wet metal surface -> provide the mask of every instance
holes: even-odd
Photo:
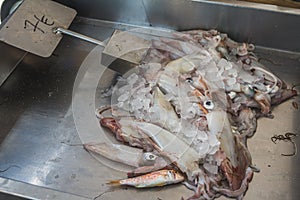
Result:
[[[8,52],[12,52],[11,53],[12,56],[7,58],[5,54],[1,53],[0,56],[0,64],[1,68],[0,73],[0,86],[2,85],[9,76],[14,70],[17,66],[23,59],[26,55],[26,52],[8,45],[4,43],[0,43],[0,48],[3,49],[7,49]],[[1,98],[0,101],[1,103]]]

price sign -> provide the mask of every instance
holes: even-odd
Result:
[[[76,15],[76,11],[75,10],[58,3],[48,0],[24,0],[17,10],[13,13],[2,27],[0,31],[0,40],[6,43],[24,50],[43,57],[49,57],[53,52],[56,47],[59,43],[62,38],[62,36],[54,33],[53,30],[58,27],[61,27],[67,29],[70,25]]]

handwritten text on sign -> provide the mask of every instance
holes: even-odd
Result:
[[[50,22],[49,24],[48,20],[49,19],[44,16],[46,15],[42,15],[40,18],[36,15],[33,15],[36,20],[36,22],[34,22],[27,20],[24,21],[24,29],[34,31],[32,32],[40,31],[41,33],[45,33],[45,31],[37,25],[39,25],[39,23],[41,23],[47,26],[51,26],[50,27],[54,25],[54,21]]]

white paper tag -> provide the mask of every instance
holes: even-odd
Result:
[[[76,15],[77,12],[73,9],[65,6],[61,4],[48,0],[25,0],[19,7],[12,15],[3,26],[0,31],[0,40],[6,43],[24,50],[37,55],[44,57],[49,57],[53,52],[56,47],[59,43],[62,38],[62,35],[56,35],[53,31],[54,28],[59,27],[68,28]]]

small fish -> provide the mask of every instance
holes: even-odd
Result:
[[[120,180],[114,180],[107,183],[109,185],[115,186],[124,185],[132,186],[138,188],[155,187],[178,183],[184,181],[184,177],[178,172],[174,170],[159,170],[161,171],[156,171],[148,174],[142,175],[137,177]]]

